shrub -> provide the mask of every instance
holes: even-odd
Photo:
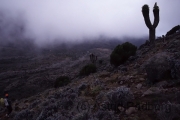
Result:
[[[122,64],[127,61],[129,57],[135,55],[137,48],[137,47],[132,44],[128,42],[126,42],[121,45],[116,46],[116,47],[113,51],[110,56],[110,63],[116,66],[120,66],[118,65]]]
[[[111,105],[115,105],[113,106],[117,107],[119,106],[128,107],[127,105],[130,101],[131,103],[134,97],[133,93],[130,91],[130,89],[124,86],[120,86],[122,87],[118,87],[118,88],[107,93],[107,97]]]
[[[36,120],[44,120],[51,116],[53,116],[53,114],[57,113],[59,108],[57,103],[53,103],[49,105],[44,107],[38,116]]]
[[[177,32],[180,28],[180,25],[176,25],[178,26],[173,27],[171,30],[166,33],[166,36],[172,35],[172,34],[176,33],[176,30]]]
[[[97,68],[96,67],[94,64],[89,64],[85,66],[81,69],[80,74],[80,75],[84,76],[82,75],[89,75],[91,73],[95,73]]]
[[[64,86],[70,83],[72,81],[68,78],[70,77],[65,76],[61,76],[57,78],[54,84],[54,86],[55,88]]]
[[[28,109],[24,109],[26,110],[23,110],[19,112],[15,115],[14,120],[20,120],[25,119],[29,120],[32,119],[34,112],[32,112]]]

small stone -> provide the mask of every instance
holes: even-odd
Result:
[[[137,89],[141,89],[142,85],[140,82],[136,87]]]
[[[136,112],[137,111],[135,107],[131,107],[129,108],[124,112],[128,115],[132,115],[131,114]]]
[[[141,81],[145,81],[145,79],[143,78],[138,79]]]
[[[134,67],[134,69],[136,69],[140,67],[140,65],[139,64],[135,64]]]
[[[119,112],[123,112],[125,109],[123,107],[119,106],[118,109],[121,111]]]
[[[118,83],[121,85],[124,83],[122,80]]]

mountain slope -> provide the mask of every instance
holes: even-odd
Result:
[[[126,120],[139,120],[143,119],[152,120],[162,120],[174,118],[179,118],[179,105],[180,95],[179,86],[180,80],[179,75],[180,71],[178,66],[180,62],[180,35],[177,34],[164,41],[161,39],[156,41],[154,46],[152,46],[147,42],[140,47],[135,56],[131,57],[126,63],[114,69],[109,63],[109,57],[111,50],[100,48],[91,50],[87,53],[85,53],[77,60],[70,61],[72,60],[68,57],[64,58],[59,58],[57,64],[55,61],[47,67],[49,70],[49,74],[51,74],[52,69],[56,69],[60,67],[64,68],[64,71],[53,71],[60,75],[66,74],[72,78],[72,82],[68,85],[57,89],[51,88],[34,96],[27,98],[18,100],[13,102],[13,106],[14,110],[11,116],[14,120],[25,119],[48,120],[80,120],[110,119],[113,120],[119,119]],[[73,76],[72,74],[76,75],[81,67],[90,62],[89,59],[89,53],[97,53],[97,55],[105,61],[102,65],[97,62],[98,72],[85,77]],[[173,68],[162,67],[160,64],[164,65],[170,64],[166,61],[175,63]],[[163,77],[162,71],[166,70],[168,71],[172,69],[173,70],[165,74],[172,75],[169,77]],[[36,72],[38,76],[38,71],[43,71],[39,65],[39,67]],[[51,62],[54,58],[54,56],[48,57]],[[122,104],[116,104],[120,100]],[[152,79],[157,82],[151,83]],[[64,60],[64,62],[59,62],[60,60]],[[36,80],[34,84],[38,84]],[[63,63],[65,67],[61,66]],[[125,106],[121,105],[125,104]]]

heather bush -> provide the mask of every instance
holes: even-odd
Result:
[[[70,77],[65,76],[61,76],[57,78],[54,84],[54,86],[55,88],[64,86],[69,84],[71,81],[69,78]]]
[[[14,120],[32,120],[33,116],[34,113],[27,109],[26,109],[24,110],[23,110],[19,112],[15,115]]]
[[[96,67],[94,64],[89,64],[85,66],[80,70],[80,75],[82,76],[86,75],[84,76],[91,74],[91,73],[95,73],[97,68]]]
[[[116,46],[116,47],[113,51],[110,56],[110,63],[116,66],[118,66],[126,62],[130,56],[131,56],[135,55],[137,48],[137,47],[132,44],[128,42],[126,42],[121,45]]]
[[[51,104],[45,107],[44,108],[39,115],[36,120],[44,120],[49,117],[56,113],[57,111],[58,113],[59,107],[57,103],[53,103],[55,104]]]
[[[115,89],[116,90],[111,90],[111,91],[107,93],[107,97],[110,103],[108,104],[114,105],[116,107],[120,106],[127,107],[128,102],[132,102],[133,98],[134,100],[134,96],[133,94],[130,90],[130,89],[124,86],[122,86]]]
[[[69,89],[69,88],[62,91],[60,96],[62,97],[59,97],[58,101],[58,105],[61,109],[68,110],[72,109],[74,106],[75,101],[76,103],[76,97],[77,99],[78,95],[76,91],[77,90],[72,89]]]

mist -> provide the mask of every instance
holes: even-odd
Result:
[[[39,45],[44,44],[60,42],[72,42],[76,43],[81,42],[85,40],[90,40],[95,39],[96,41],[98,37],[103,36],[110,38],[117,38],[121,40],[127,37],[134,38],[138,39],[148,35],[149,31],[145,24],[144,19],[142,15],[141,9],[144,4],[148,4],[150,8],[150,17],[152,24],[154,20],[153,11],[153,7],[156,1],[160,9],[160,20],[159,24],[156,29],[156,36],[160,36],[165,34],[169,30],[173,27],[179,24],[180,18],[179,16],[180,12],[179,8],[180,2],[179,0],[172,0],[174,1],[166,0],[140,0],[136,1],[130,0],[123,1],[117,0],[90,0],[86,1],[82,0],[32,0],[28,1],[24,0],[12,0],[14,1],[1,0],[0,7],[0,23],[1,39],[8,39],[5,41],[13,41],[18,35],[18,39],[22,39],[25,37],[30,39]],[[10,32],[12,32],[12,28],[15,32],[14,37],[8,38]]]

